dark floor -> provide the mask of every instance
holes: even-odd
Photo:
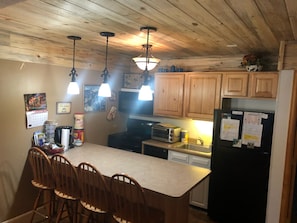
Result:
[[[186,223],[218,223],[214,221],[213,221],[208,217],[207,212],[201,209],[191,206],[189,208],[189,213],[188,222]],[[21,219],[21,221],[16,221],[19,222],[23,222],[21,223],[29,222],[29,219]],[[37,215],[36,220],[34,223],[41,222],[37,220],[40,219]],[[62,222],[68,223],[68,220],[66,219]],[[181,223],[183,223],[182,221]]]
[[[208,216],[206,211],[192,206],[189,207],[189,212],[188,223],[218,223],[216,222],[211,220]]]

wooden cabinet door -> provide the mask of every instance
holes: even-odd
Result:
[[[259,98],[276,98],[277,93],[278,81],[278,73],[276,72],[252,72],[254,73],[250,73],[249,82],[249,86],[250,90],[249,95],[250,97]]]
[[[183,108],[184,86],[184,73],[155,73],[155,80],[154,103],[154,115],[164,116],[181,117],[183,116]]]
[[[185,77],[186,82],[185,85],[185,104],[184,108],[185,112],[184,113],[186,117],[197,119],[208,120],[213,120],[213,113],[215,108],[219,108],[220,106],[221,79],[221,73],[210,73],[195,72],[191,73],[187,73]]]
[[[224,73],[223,76],[222,85],[222,89],[221,94],[222,92],[222,97],[247,97],[248,95],[248,87],[249,73],[247,72],[235,72],[233,73]]]

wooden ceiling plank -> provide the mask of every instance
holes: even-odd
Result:
[[[296,0],[273,0],[269,1],[253,0],[246,1],[230,0],[189,0],[185,1],[177,0],[93,0],[84,1],[78,0],[25,0],[0,9],[0,47],[11,47],[13,54],[6,57],[15,57],[14,53],[19,52],[22,59],[27,55],[29,60],[42,62],[47,60],[51,63],[68,63],[72,58],[72,42],[67,39],[66,35],[81,35],[82,39],[77,46],[79,60],[86,57],[86,64],[101,58],[105,51],[105,39],[99,35],[99,31],[110,31],[116,33],[116,37],[109,41],[111,58],[118,56],[131,58],[140,54],[142,45],[146,40],[146,35],[138,29],[145,25],[156,26],[159,30],[150,36],[150,42],[153,46],[153,52],[155,56],[164,59],[181,58],[197,56],[246,54],[251,51],[264,50],[277,55],[279,46],[279,39],[290,38],[296,39]],[[237,44],[237,48],[227,48],[226,44]],[[273,23],[279,23],[276,27]]]
[[[191,24],[196,23],[198,27],[201,26],[210,31],[210,36],[216,36],[219,40],[215,43],[221,46],[220,47],[224,46],[225,47],[229,44],[236,44],[238,48],[241,48],[242,43],[241,45],[242,40],[238,37],[236,32],[233,30],[229,30],[231,32],[226,32],[226,28],[228,29],[228,27],[220,21],[208,11],[198,2],[193,0],[194,1],[187,1],[187,4],[183,4],[183,3],[177,0],[168,0],[174,5],[181,10],[182,10],[190,16],[194,22]],[[196,32],[195,29],[195,25],[193,25],[193,31]],[[192,15],[200,15],[198,16],[192,17],[194,16]],[[198,31],[198,35],[202,34]],[[226,47],[226,51],[228,50]],[[202,35],[204,34],[203,32]]]
[[[0,1],[0,8],[4,8],[7,7],[11,5],[17,4],[17,3],[25,1],[26,0],[4,0]]]
[[[293,0],[295,4],[290,4],[288,0],[288,7],[290,7],[287,12],[286,3],[286,1],[273,0],[267,1],[255,0],[258,7],[262,14],[264,18],[266,23],[266,27],[270,27],[274,35],[277,39],[278,41],[285,40],[292,40],[293,38],[293,34],[290,25],[290,21],[288,18],[288,13],[290,10],[294,11],[294,7],[297,13],[297,10],[296,1]],[[295,15],[297,15],[296,12]]]
[[[285,0],[286,5],[286,9],[287,9],[290,22],[290,24],[293,34],[294,40],[297,40],[297,7],[296,0]],[[288,40],[286,36],[283,37],[287,39],[285,40]],[[290,30],[289,28],[288,30]]]
[[[175,41],[180,40],[178,41],[182,42],[180,46],[180,51],[187,50],[187,49],[198,54],[200,49],[203,49],[203,51],[207,51],[213,47],[215,43],[211,43],[214,39],[209,37],[207,42],[202,39],[198,39],[198,35],[186,26],[192,26],[192,18],[190,23],[186,24],[181,20],[177,18],[181,17],[177,15],[177,12],[173,13],[172,10],[176,10],[175,6],[173,9],[169,8],[168,2],[164,1],[148,1],[146,2],[139,2],[136,8],[142,8],[141,14],[142,13],[153,15],[153,19],[157,21],[161,24],[160,27],[169,27],[162,29],[162,33],[164,33],[172,38],[177,39],[174,41],[170,41],[170,44],[179,44]],[[122,4],[129,5],[130,8],[134,7],[132,2],[128,0],[119,0]],[[156,43],[165,41],[169,42],[167,38],[161,38],[156,39]],[[185,20],[188,15],[183,14],[183,20]],[[158,8],[164,11],[157,11],[154,7]],[[174,26],[174,30],[167,28]],[[180,33],[187,34],[185,35],[180,35]],[[171,13],[172,17],[169,17]],[[158,34],[155,35],[158,36]]]
[[[271,30],[266,27],[262,16],[259,12],[255,4],[251,1],[246,1],[226,0],[231,8],[232,12],[228,7],[221,8],[221,7],[215,7],[215,1],[210,1],[213,4],[208,4],[207,9],[211,11],[221,22],[228,25],[232,30],[236,30],[241,37],[242,35],[243,41],[247,44],[246,48],[250,50],[251,52],[255,51],[259,51],[259,48],[265,48],[268,52],[271,46],[279,45],[275,38],[272,34]],[[249,44],[248,39],[256,40],[250,46]],[[198,1],[205,3],[209,1],[204,0],[200,0]],[[238,15],[237,18],[233,17],[232,14]],[[254,13],[249,14],[250,10]],[[275,51],[277,49],[273,49],[274,53]]]

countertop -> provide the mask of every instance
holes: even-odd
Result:
[[[84,143],[82,147],[77,147],[67,150],[63,155],[68,159],[69,159],[74,166],[78,166],[82,162],[88,162],[92,164],[105,176],[110,177],[116,173],[125,173],[133,177],[146,189],[172,197],[180,197],[189,191],[206,177],[210,174],[210,170],[203,168],[177,163],[153,157],[135,153],[133,153],[104,146],[88,143]]]
[[[171,143],[167,143],[151,139],[147,140],[141,142],[145,145],[149,145],[157,147],[174,151],[188,154],[193,155],[199,156],[207,158],[210,158],[211,156],[211,151],[210,153],[195,151],[196,150],[192,150],[181,148],[176,147],[181,144],[181,142]]]

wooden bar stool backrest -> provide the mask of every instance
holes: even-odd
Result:
[[[43,192],[47,191],[51,194],[50,195],[49,199],[42,202],[41,206],[44,205],[49,204],[48,211],[48,216],[43,216],[49,219],[49,222],[51,219],[52,211],[54,203],[54,196],[53,192],[55,187],[55,183],[51,165],[50,161],[47,155],[40,149],[36,147],[33,147],[29,149],[27,157],[31,167],[33,174],[33,178],[31,182],[33,186],[39,189],[39,191],[34,203],[33,212],[31,220],[32,223],[35,213],[37,213],[40,215],[44,215],[37,211],[37,209],[39,205],[41,196]]]
[[[69,160],[62,155],[59,154],[55,154],[51,159],[51,163],[53,170],[55,178],[56,185],[55,188],[55,192],[62,197],[75,200],[79,198],[80,192],[78,182],[77,172],[76,170]]]
[[[109,212],[110,205],[109,204],[109,194],[105,179],[97,169],[92,165],[88,163],[84,162],[79,164],[78,169],[78,178],[80,186],[81,193],[80,198],[80,202],[83,207],[93,212],[105,214],[105,213]]]
[[[111,177],[110,183],[110,192],[111,190],[113,208],[112,210],[114,219],[118,222],[124,222],[141,223],[146,222],[146,219],[148,219],[148,212],[145,198],[143,189],[137,181],[131,177],[125,174],[116,174]]]
[[[50,160],[46,154],[40,149],[36,147],[32,147],[28,152],[28,158],[33,172],[33,176],[32,183],[35,186],[39,188],[49,189],[53,189],[55,187],[55,183],[51,166]]]
[[[78,180],[77,172],[75,168],[67,158],[60,154],[55,154],[51,159],[51,163],[55,179],[55,188],[54,193],[55,191],[56,196],[62,200],[62,202],[58,211],[56,222],[59,222],[61,218],[64,211],[65,204],[67,209],[69,219],[73,223],[77,222],[78,207],[78,203],[80,194],[80,190]],[[73,207],[69,209],[69,200]]]

